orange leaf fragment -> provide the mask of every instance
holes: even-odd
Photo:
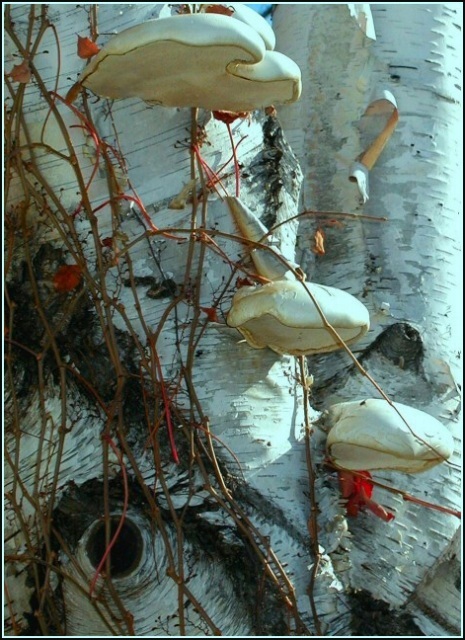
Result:
[[[208,5],[205,9],[205,13],[210,13],[223,15],[227,16],[231,16],[234,12],[234,10],[232,7],[228,7],[220,5]]]
[[[58,269],[53,278],[53,283],[55,290],[59,293],[65,293],[73,290],[80,284],[82,277],[82,270],[80,266],[76,265],[62,265]]]
[[[318,228],[315,233],[314,236],[314,240],[315,244],[314,245],[313,252],[317,254],[318,255],[323,255],[325,254],[325,250],[324,243],[325,235],[322,229]]]
[[[214,308],[200,307],[200,308],[207,316],[209,321],[212,322],[218,322],[217,312],[216,308]]]
[[[249,112],[240,112],[228,111],[224,110],[222,111],[218,110],[212,112],[214,119],[218,120],[226,124],[232,124],[236,119],[241,118],[243,119],[249,117]]]
[[[94,42],[87,37],[82,37],[78,35],[78,39],[77,52],[79,58],[86,59],[90,58],[95,55],[100,51],[100,47]]]
[[[236,286],[238,289],[245,286],[253,286],[255,283],[253,281],[246,277],[244,278],[238,277],[236,281]]]
[[[25,84],[29,82],[31,78],[31,71],[27,60],[23,60],[22,64],[14,65],[12,70],[9,74],[14,82],[17,82]]]
[[[270,117],[277,117],[277,112],[276,108],[272,105],[271,105],[265,108],[265,115],[269,116]]]

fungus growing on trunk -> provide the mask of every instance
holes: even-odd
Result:
[[[452,435],[439,421],[430,415],[412,407],[396,402],[393,407],[383,399],[366,399],[368,400],[347,402],[334,405],[329,409],[329,419],[332,426],[327,439],[327,449],[329,457],[336,467],[348,470],[377,470],[386,469],[408,473],[415,473],[424,471],[448,459],[453,454],[454,444]]]
[[[249,111],[272,104],[293,102],[299,98],[301,90],[301,76],[299,67],[289,58],[270,49],[274,42],[267,27],[248,19],[238,12],[238,17],[206,13],[179,15],[149,21],[125,30],[110,39],[83,72],[80,83],[98,95],[110,98],[140,97],[150,103],[171,107],[200,107],[212,110]]]
[[[346,344],[350,344],[362,337],[369,328],[369,314],[364,305],[348,293],[338,289],[316,284],[280,279],[261,286],[240,288],[234,296],[231,309],[227,318],[227,324],[238,329],[250,345],[255,348],[263,348],[268,347],[280,354],[305,355],[329,352],[341,348],[342,344],[325,325],[314,301],[316,300],[327,320]]]
[[[225,8],[231,11],[230,16],[246,24],[255,30],[263,39],[266,49],[273,50],[276,44],[276,38],[273,30],[269,22],[256,11],[247,5],[240,3],[234,3]],[[207,5],[206,8],[205,13],[209,13],[212,7],[219,9],[222,5]],[[219,13],[225,13],[220,10]]]
[[[350,294],[339,289],[312,283],[307,283],[296,277],[295,271],[298,266],[284,258],[275,247],[268,249],[255,248],[251,250],[251,257],[258,273],[272,281],[262,286],[242,287],[235,293],[227,319],[227,324],[239,330],[251,347],[258,348],[269,348],[280,354],[305,355],[328,352],[341,348],[343,342],[350,344],[362,337],[369,328],[369,313],[363,304]],[[269,243],[269,235],[267,230],[250,210],[236,198],[227,198],[227,203],[237,225],[245,240]],[[341,340],[328,328],[327,322],[336,331]]]

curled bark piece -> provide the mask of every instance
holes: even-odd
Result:
[[[352,166],[349,179],[357,184],[364,203],[369,199],[369,172],[373,167],[396,127],[399,117],[397,105],[395,98],[390,91],[383,90],[380,95],[373,100],[367,108],[363,119],[377,117],[375,121],[377,122],[380,116],[386,120],[384,127],[368,148],[359,156]]]
[[[286,279],[295,280],[295,277],[289,267],[299,268],[299,265],[285,258],[273,245],[273,239],[268,230],[248,207],[243,204],[239,198],[235,197],[226,197],[226,201],[235,223],[245,240],[249,240],[255,243],[262,243],[270,247],[271,250],[257,248],[250,251],[250,255],[257,271],[260,275],[271,280]]]
[[[372,40],[376,40],[376,36],[373,19],[369,3],[349,3],[348,6],[352,17],[354,18],[366,37]]]

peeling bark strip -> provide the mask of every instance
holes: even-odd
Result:
[[[391,525],[366,515],[347,519],[334,472],[326,467],[326,434],[315,408],[377,394],[343,353],[308,357],[308,372],[290,356],[250,348],[225,321],[238,286],[258,282],[248,247],[239,237],[228,209],[217,194],[234,193],[241,173],[241,199],[273,233],[278,251],[304,266],[309,280],[350,292],[370,308],[372,329],[357,348],[359,359],[390,397],[435,415],[459,440],[455,383],[458,315],[456,289],[459,255],[456,226],[459,153],[450,152],[451,129],[460,116],[455,87],[456,21],[453,5],[373,8],[373,16],[344,6],[279,5],[275,18],[279,49],[298,62],[305,76],[301,103],[231,122],[231,133],[208,113],[148,106],[139,100],[107,102],[81,92],[72,108],[62,100],[85,67],[76,52],[77,34],[102,48],[113,33],[177,11],[170,5],[13,5],[6,8],[6,69],[27,60],[30,79],[6,77],[6,406],[5,451],[6,635],[200,636],[211,635],[345,635],[358,632],[361,617],[365,634],[411,634],[413,617],[427,634],[457,633],[460,603],[456,587],[458,543],[456,518],[424,511],[377,486],[376,482],[394,485],[417,496],[457,509],[460,490],[456,468],[459,459],[410,479],[395,473],[375,475],[375,498],[397,515]],[[376,86],[385,85],[396,96],[403,119],[371,172],[370,202],[362,210],[354,186],[347,181],[348,165],[363,151],[357,124]],[[325,227],[325,253],[317,256],[311,250],[316,227],[303,218],[295,251],[303,167],[302,208],[382,215],[390,220],[382,225],[362,218],[341,218],[343,225]],[[268,25],[259,29],[266,50],[274,48]],[[396,628],[385,615],[385,602],[396,609]],[[238,7],[217,17],[238,20],[244,7]],[[398,52],[397,42],[419,44]],[[346,593],[366,589],[359,599]]]

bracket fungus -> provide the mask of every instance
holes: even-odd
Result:
[[[119,98],[138,97],[150,103],[171,107],[200,107],[212,110],[249,111],[274,104],[295,102],[299,97],[301,90],[301,75],[299,67],[285,55],[270,50],[274,44],[274,35],[264,20],[258,16],[254,20],[238,10],[238,17],[209,13],[185,14],[152,20],[127,29],[112,37],[84,70],[80,83],[98,95],[115,99]]]
[[[319,310],[347,345],[362,337],[369,328],[369,313],[365,306],[350,294],[339,289],[312,283],[307,283],[296,277],[294,265],[281,256],[275,247],[269,250],[257,248],[251,250],[251,257],[259,274],[272,281],[264,285],[242,287],[235,293],[227,319],[227,324],[239,330],[251,347],[258,348],[268,347],[279,354],[304,355],[328,352],[341,348],[342,344],[326,325]],[[256,216],[236,198],[227,198],[228,205],[238,227],[246,240],[258,242],[268,233]],[[265,243],[270,244],[268,236]]]
[[[273,30],[269,22],[256,11],[250,7],[242,3],[233,3],[227,6],[231,12],[232,10],[231,16],[253,28],[263,39],[266,49],[273,50],[276,44],[276,38]],[[209,7],[211,11],[212,5],[207,5],[207,14]],[[213,5],[213,7],[219,7],[219,5]]]
[[[329,409],[329,420],[332,426],[327,439],[327,449],[329,457],[336,467],[347,470],[379,470],[384,469],[412,473],[424,471],[446,460],[452,455],[454,448],[453,437],[443,424],[430,415],[407,405],[395,402],[393,407],[383,399],[366,399],[368,400],[347,402],[334,405]]]
[[[336,338],[325,326],[312,297],[316,300],[324,315],[345,343],[349,344],[357,340],[365,334],[369,326],[369,313],[362,304],[347,292],[327,286],[283,279],[271,282],[262,286],[244,287],[238,290],[233,299],[232,307],[227,318],[228,325],[237,328],[252,347],[259,348],[268,347],[280,354],[305,355],[328,352],[341,348],[342,344]]]

